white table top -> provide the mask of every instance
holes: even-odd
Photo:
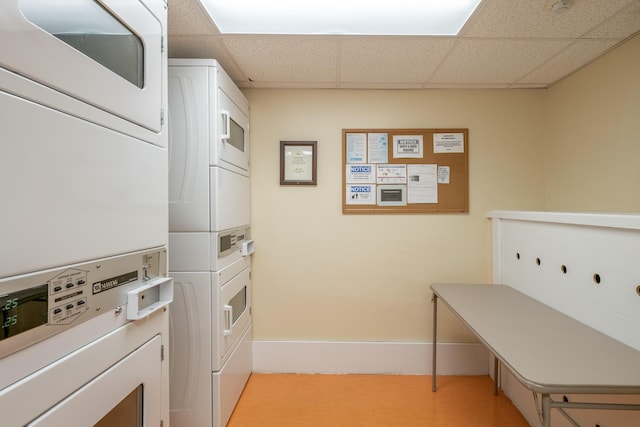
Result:
[[[640,352],[577,321],[505,285],[457,284],[431,284],[433,293],[460,318],[507,368],[529,389],[542,393],[636,394],[640,394]]]

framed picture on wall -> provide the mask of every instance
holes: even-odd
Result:
[[[280,185],[317,185],[317,141],[280,141]]]

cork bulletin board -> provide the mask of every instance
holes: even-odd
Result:
[[[465,213],[469,211],[468,158],[469,144],[468,129],[342,129],[343,176],[342,207],[343,214],[392,214]]]

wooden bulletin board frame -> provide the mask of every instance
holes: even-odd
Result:
[[[469,213],[469,176],[468,172],[469,132],[467,128],[444,128],[440,129],[342,129],[342,214],[416,214],[439,213]],[[375,176],[374,181],[367,174],[372,170],[386,177]],[[397,178],[388,178],[389,172],[400,171]],[[405,172],[404,183],[401,176],[403,168]],[[386,157],[384,151],[386,139]],[[359,191],[366,192],[363,196]]]

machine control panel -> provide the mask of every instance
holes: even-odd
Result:
[[[166,252],[165,248],[138,252],[14,277],[0,279],[0,358],[43,339],[86,321],[107,311],[124,307],[128,302],[128,294],[142,287],[153,289],[156,283],[161,281],[164,292],[163,298],[168,299],[172,298],[172,286],[167,285]]]
[[[88,309],[86,293],[87,288],[87,271],[76,269],[68,269],[55,276],[47,283],[50,294],[48,300],[50,306],[48,320],[49,324],[63,325],[71,323]]]
[[[218,258],[220,258],[235,251],[242,251],[242,242],[250,241],[250,227],[242,227],[219,233],[218,238]]]

